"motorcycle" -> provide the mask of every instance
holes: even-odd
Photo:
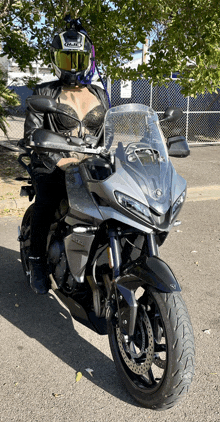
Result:
[[[194,340],[192,327],[186,306],[181,296],[181,288],[171,269],[159,256],[159,248],[164,242],[172,227],[180,223],[177,218],[186,197],[186,182],[174,169],[168,156],[185,157],[189,154],[188,144],[183,136],[174,136],[165,141],[157,114],[149,107],[139,104],[128,104],[114,107],[107,111],[104,124],[98,136],[83,135],[82,124],[78,120],[79,130],[78,138],[42,129],[36,129],[27,146],[19,144],[26,151],[19,156],[19,161],[31,175],[31,166],[25,162],[25,158],[35,152],[70,152],[86,154],[86,158],[78,164],[70,165],[65,172],[67,198],[63,198],[56,212],[48,234],[47,249],[47,266],[52,290],[68,308],[73,318],[101,335],[108,334],[112,355],[120,378],[131,395],[144,407],[157,410],[165,410],[176,404],[188,391],[194,372]],[[28,260],[30,247],[30,226],[33,204],[27,210],[22,221],[19,238],[22,265],[28,282],[30,277]],[[32,96],[27,101],[34,111],[67,114],[64,110],[59,110],[56,102],[50,97]],[[161,121],[174,122],[182,116],[181,109],[168,107]],[[35,191],[30,178],[28,185],[21,189],[32,201]]]

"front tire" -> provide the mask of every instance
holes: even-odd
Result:
[[[26,211],[22,220],[20,236],[20,255],[23,269],[26,279],[27,284],[29,287],[30,283],[29,262],[30,248],[30,230],[31,220],[34,208],[34,204],[31,204]]]
[[[144,407],[156,410],[165,410],[174,406],[188,391],[194,372],[194,341],[193,332],[186,306],[179,292],[173,293],[162,293],[149,286],[138,300],[138,312],[134,336],[131,341],[122,334],[118,324],[113,322],[115,318],[108,322],[108,332],[110,345],[115,364],[120,377],[123,383],[132,396]]]

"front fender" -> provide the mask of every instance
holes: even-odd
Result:
[[[151,257],[144,261],[136,262],[125,271],[123,276],[116,278],[115,282],[118,313],[119,323],[121,330],[131,337],[134,333],[137,314],[137,303],[134,291],[139,287],[145,287],[149,285],[162,292],[171,293],[175,291],[182,291],[174,275],[168,265],[158,257]]]
[[[131,289],[133,289],[135,284],[138,285],[138,284],[143,286],[145,284],[149,285],[163,292],[170,293],[175,291],[181,291],[180,286],[175,276],[169,266],[162,260],[159,257],[153,256],[144,261],[137,262],[127,269],[127,274],[135,276],[136,279],[136,284],[133,278],[132,283]],[[120,280],[120,282],[123,280],[127,288],[129,284],[128,278],[126,276],[126,275]],[[140,280],[138,283],[138,279]]]

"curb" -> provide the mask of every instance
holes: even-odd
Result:
[[[220,198],[220,185],[213,185],[209,186],[197,187],[188,188],[187,193],[186,202],[193,202],[211,200],[219,200]],[[13,209],[25,209],[34,202],[34,200],[30,202],[27,196],[23,198],[15,199],[0,200],[0,210]]]
[[[220,198],[220,185],[210,185],[206,186],[200,186],[192,187],[187,189],[187,193],[186,202],[195,202],[200,201],[215,200],[219,200]]]
[[[9,210],[14,209],[22,209],[26,208],[33,203],[33,201],[31,202],[27,199],[29,198],[24,199],[20,198],[22,199],[18,199],[2,200],[0,202],[0,210],[4,210],[9,209]]]

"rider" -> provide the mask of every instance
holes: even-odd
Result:
[[[83,132],[97,136],[103,124],[105,113],[109,107],[107,93],[98,86],[90,83],[95,71],[95,58],[94,48],[86,32],[82,27],[80,20],[71,20],[68,16],[66,31],[60,33],[54,37],[51,47],[51,60],[58,80],[37,85],[32,95],[50,96],[59,103],[58,107],[62,108],[82,122]],[[30,284],[35,293],[46,294],[49,289],[49,282],[46,272],[46,262],[45,258],[47,235],[54,213],[65,193],[64,169],[71,163],[78,162],[83,158],[82,154],[70,158],[70,154],[44,153],[38,154],[34,152],[32,156],[33,180],[36,192],[36,196],[31,224],[31,249],[29,258]],[[76,133],[78,123],[72,119],[60,114],[34,112],[28,106],[24,129],[24,137],[27,144],[34,131],[38,128],[50,129],[56,132],[69,134],[71,129]]]

